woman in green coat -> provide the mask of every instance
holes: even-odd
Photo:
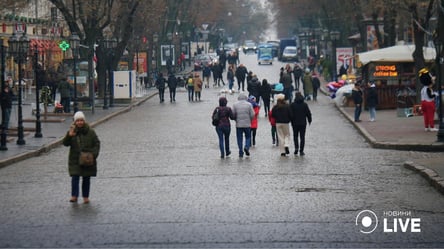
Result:
[[[71,197],[70,202],[76,202],[79,195],[79,187],[80,177],[82,177],[82,195],[85,204],[89,203],[90,181],[90,177],[97,175],[97,165],[96,158],[98,157],[100,149],[100,142],[93,128],[92,128],[86,123],[85,116],[81,111],[75,113],[74,118],[74,122],[65,136],[63,140],[63,146],[70,146],[68,164],[69,174],[71,177]],[[79,164],[80,151],[85,152],[91,152],[94,157],[94,162],[92,166],[83,166]]]

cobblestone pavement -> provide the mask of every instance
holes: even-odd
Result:
[[[176,103],[159,103],[158,98],[152,98],[140,106],[97,126],[96,130],[102,142],[98,177],[92,180],[91,204],[69,204],[70,179],[67,174],[67,148],[59,147],[38,157],[28,159],[0,169],[0,191],[2,195],[0,206],[0,247],[107,247],[233,248],[332,247],[342,248],[395,247],[444,247],[443,228],[444,230],[443,197],[418,174],[403,167],[406,160],[439,157],[436,153],[374,149],[336,108],[328,97],[320,97],[319,102],[309,102],[314,121],[307,131],[306,157],[281,157],[277,148],[272,146],[268,121],[261,109],[256,147],[251,149],[251,157],[238,158],[237,153],[226,159],[220,159],[216,134],[210,123],[210,116],[220,94],[219,89],[204,89],[202,102],[188,102],[185,92],[180,92]],[[372,210],[379,221],[374,231],[368,234],[360,232],[372,229],[376,219],[369,224],[358,214],[364,210]],[[403,226],[413,218],[420,218],[420,232],[411,232],[411,226]],[[231,137],[231,151],[236,152],[234,128]],[[235,101],[237,94],[227,95],[230,107]],[[263,74],[272,68],[261,68]],[[398,224],[394,233],[394,219]]]

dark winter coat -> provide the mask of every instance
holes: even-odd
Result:
[[[94,166],[90,167],[84,167],[79,165],[79,158],[81,150],[93,153],[95,158],[97,159],[100,149],[100,142],[94,130],[87,123],[81,128],[76,128],[76,136],[70,136],[68,131],[63,140],[63,146],[70,146],[69,154],[68,159],[68,167],[70,176],[97,176],[97,160]]]
[[[174,75],[171,74],[168,78],[168,86],[170,89],[174,89],[176,88],[178,84],[177,79]]]
[[[247,91],[249,92],[249,96],[255,96],[256,100],[258,100],[260,96],[260,90],[261,86],[259,81],[257,77],[253,77],[247,84]]]
[[[157,79],[155,84],[158,89],[164,89],[166,86],[166,82],[165,78],[161,77],[160,77]]]
[[[271,86],[270,84],[266,83],[267,84],[262,84],[260,88],[260,94],[263,100],[270,100],[271,92],[272,91]]]
[[[302,99],[300,98],[291,103],[290,106],[292,113],[292,118],[291,120],[292,126],[304,126],[308,123],[312,123],[312,117],[311,112],[308,105],[304,101],[303,96]]]
[[[376,107],[378,104],[378,95],[375,87],[370,87],[368,91],[367,98],[366,97],[366,102],[368,107]]]
[[[10,90],[7,92],[6,92],[3,90],[0,94],[0,101],[1,109],[11,109],[12,107],[12,100],[13,96],[11,90]]]
[[[286,104],[279,104],[275,105],[272,109],[272,117],[275,118],[277,124],[278,123],[290,123],[292,118],[292,114],[291,110],[290,105],[285,103]]]
[[[355,105],[362,104],[363,99],[362,95],[362,91],[356,87],[352,89],[352,98],[354,102]]]
[[[71,95],[72,90],[73,92],[73,88],[70,83],[65,80],[61,80],[58,85],[58,89],[60,93],[61,98],[69,98]]]
[[[238,80],[239,81],[243,81],[245,80],[248,73],[248,71],[246,67],[242,65],[240,66],[236,69],[236,71],[235,75]]]

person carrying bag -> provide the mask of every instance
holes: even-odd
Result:
[[[63,145],[69,147],[70,147],[68,159],[68,170],[71,177],[71,198],[69,202],[76,203],[79,195],[79,187],[80,177],[82,177],[82,192],[83,200],[85,204],[89,203],[90,183],[90,178],[97,176],[97,159],[100,149],[100,141],[95,131],[85,120],[85,115],[80,111],[75,113],[74,118],[74,122],[65,136],[63,140]]]

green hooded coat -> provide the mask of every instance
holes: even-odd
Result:
[[[70,146],[69,156],[68,161],[68,168],[70,176],[97,176],[97,161],[95,161],[94,166],[86,167],[79,165],[79,161],[80,151],[88,152],[92,152],[96,160],[98,156],[100,149],[100,142],[94,130],[86,124],[81,128],[76,128],[76,136],[70,137],[68,131],[63,140],[63,146]]]

